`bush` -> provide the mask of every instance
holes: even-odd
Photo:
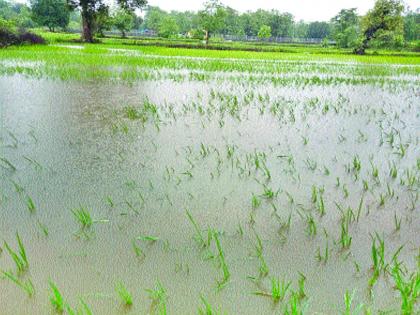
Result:
[[[12,45],[31,44],[44,44],[45,40],[40,36],[29,32],[23,31],[16,31],[12,24],[0,18],[0,48],[8,47]]]

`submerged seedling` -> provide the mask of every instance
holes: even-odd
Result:
[[[127,307],[129,307],[133,305],[133,299],[131,294],[126,288],[122,282],[120,282],[116,285],[115,290],[122,303]]]
[[[23,290],[24,290],[29,297],[31,297],[34,295],[35,291],[35,289],[31,280],[29,279],[25,281],[20,279],[17,277],[11,272],[6,271],[2,271],[2,273],[4,276],[4,277],[8,279],[14,283]]]
[[[7,251],[13,260],[16,266],[17,272],[18,274],[22,273],[28,269],[29,265],[27,257],[25,248],[21,239],[18,233],[16,233],[16,237],[18,242],[18,251],[14,251],[9,245],[7,242],[4,242],[4,245]]]

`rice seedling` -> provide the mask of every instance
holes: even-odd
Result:
[[[271,278],[271,289],[270,293],[265,292],[261,291],[257,292],[254,292],[255,295],[266,296],[271,297],[273,301],[275,304],[284,299],[290,287],[291,283],[290,281],[286,282],[277,278]]]
[[[218,282],[218,287],[219,289],[224,287],[229,280],[230,278],[230,274],[229,269],[226,263],[224,252],[221,246],[220,240],[219,239],[218,234],[215,230],[213,233],[213,237],[215,241],[218,252],[218,255],[223,273],[223,280]]]
[[[17,169],[8,159],[1,157],[0,158],[0,166],[11,171],[15,172]]]
[[[66,308],[66,304],[64,299],[61,293],[57,287],[54,282],[50,281],[49,284],[52,291],[52,296],[50,296],[50,300],[51,304],[56,312],[58,313],[62,313],[64,312]]]
[[[196,232],[195,237],[200,246],[200,247],[205,248],[209,245],[208,244],[204,239],[201,228],[199,226],[192,216],[191,213],[187,210],[186,209],[186,214],[189,220],[193,226],[195,231]]]
[[[204,308],[199,308],[198,311],[199,315],[218,315],[222,314],[222,313],[215,310],[214,309],[206,299],[201,295],[200,294],[200,299],[204,306]]]
[[[358,156],[354,156],[353,161],[353,170],[357,173],[359,173],[361,169],[362,165],[361,164],[360,158]]]
[[[8,279],[14,283],[23,290],[24,290],[28,297],[32,297],[35,293],[35,289],[31,280],[30,279],[23,281],[25,280],[21,280],[17,277],[11,272],[7,271],[2,271],[3,276]]]
[[[154,243],[158,241],[159,239],[159,237],[152,236],[148,235],[143,235],[145,236],[141,236],[137,237],[138,240],[142,240],[147,242]]]
[[[298,287],[298,292],[297,292],[300,299],[302,299],[306,297],[305,288],[306,277],[303,273],[299,272]]]
[[[350,294],[347,290],[344,296],[344,298],[345,310],[341,313],[344,315],[356,315],[360,313],[363,307],[363,304],[359,304],[355,309],[356,310],[352,310],[353,307],[352,306],[354,298],[355,293],[354,290],[352,294]]]
[[[395,211],[394,216],[394,222],[395,230],[396,232],[400,231],[401,227],[402,220],[401,216],[400,218],[397,217],[397,213]]]
[[[415,309],[418,299],[420,296],[420,272],[418,271],[404,278],[399,264],[396,261],[391,271],[391,274],[395,283],[395,288],[399,291],[401,298],[401,314],[406,315],[415,314],[416,310]]]
[[[312,215],[310,214],[306,216],[307,230],[308,235],[311,236],[315,236],[317,233],[317,226],[315,221]]]
[[[29,196],[27,196],[26,203],[28,209],[31,214],[35,213],[36,209],[36,207],[31,197]]]
[[[116,285],[115,290],[119,298],[124,306],[129,307],[133,305],[133,298],[131,294],[127,289],[122,282],[120,282]]]
[[[255,233],[255,238],[256,236],[257,243],[255,246],[256,253],[256,257],[258,258],[260,263],[259,272],[259,279],[268,275],[269,270],[263,255],[263,246],[261,238],[259,237],[257,233]]]
[[[25,248],[21,239],[18,233],[16,233],[16,236],[18,244],[18,251],[14,251],[9,245],[7,242],[4,242],[4,246],[12,259],[16,265],[17,273],[20,274],[26,271],[29,267],[29,265],[27,257]]]
[[[345,219],[345,218],[341,220],[341,233],[339,243],[340,243],[343,250],[345,249],[349,249],[351,245],[352,239],[352,238],[349,234],[349,219]]]
[[[258,197],[254,195],[253,195],[251,199],[251,204],[253,209],[255,209],[259,208],[259,207],[261,204],[260,198],[259,200]]]
[[[38,225],[43,233],[45,237],[48,237],[49,233],[48,227],[40,222],[41,221],[38,221]]]
[[[329,256],[329,245],[327,241],[324,251],[324,254],[321,254],[321,249],[319,246],[317,253],[316,258],[318,261],[318,262],[326,264],[328,262]]]
[[[84,230],[84,229],[88,229],[93,225],[93,221],[89,211],[85,208],[84,207],[80,207],[80,208],[71,210],[77,222],[81,225],[81,229]]]
[[[166,315],[167,313],[167,294],[165,289],[159,281],[154,289],[146,289],[149,295],[149,297],[152,301],[151,308],[152,313],[157,312],[158,310],[159,314]]]

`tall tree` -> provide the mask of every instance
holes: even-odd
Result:
[[[420,9],[416,9],[418,10],[416,12],[409,10],[404,17],[404,37],[406,41],[420,40]]]
[[[204,9],[198,12],[199,15],[200,25],[205,31],[206,35],[204,36],[207,44],[211,35],[212,34],[220,31],[223,29],[226,15],[226,11],[223,5],[217,0],[208,0],[204,5]]]
[[[271,31],[271,27],[267,25],[262,25],[258,33],[258,38],[261,39],[266,39],[270,38],[272,34]]]
[[[362,30],[363,38],[361,42],[355,50],[355,53],[360,54],[365,54],[366,49],[368,48],[371,41],[381,35],[389,35],[394,36],[403,33],[403,26],[404,24],[402,14],[404,7],[401,0],[376,0],[374,7],[362,18]]]
[[[342,9],[335,17],[331,19],[332,31],[332,36],[336,42],[338,46],[344,48],[353,47],[357,44],[357,40],[359,36],[359,19],[356,8],[352,8],[350,9]]]
[[[95,26],[95,19],[98,13],[105,8],[110,6],[103,0],[67,0],[68,5],[75,10],[77,8],[81,10],[83,33],[83,40],[89,42],[94,42],[93,34]],[[123,9],[133,11],[137,8],[143,8],[146,4],[148,0],[117,0],[118,5]]]
[[[133,27],[134,23],[134,16],[133,12],[125,10],[126,9],[118,9],[113,15],[112,19],[112,23],[115,27],[117,29],[121,32],[122,37],[125,38],[126,36],[126,32],[130,31]]]
[[[146,11],[144,22],[146,28],[154,31],[157,32],[159,31],[159,27],[161,24],[163,20],[167,15],[167,12],[166,12],[158,7],[154,6],[148,6],[145,11]]]
[[[178,34],[179,30],[179,27],[175,18],[171,15],[167,15],[162,21],[159,27],[158,34],[160,36],[165,38],[169,38],[171,36]]]
[[[316,38],[323,39],[329,36],[330,34],[330,24],[326,22],[312,22],[309,24],[307,36],[310,38]]]

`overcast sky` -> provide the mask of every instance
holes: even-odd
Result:
[[[282,12],[288,12],[294,15],[296,21],[302,19],[306,21],[328,20],[337,14],[340,9],[345,8],[351,8],[356,7],[359,14],[365,14],[367,10],[373,7],[375,0],[261,0],[257,1],[247,0],[222,0],[222,3],[235,9],[241,12],[249,10],[255,10],[259,8],[270,10],[271,9],[276,9]],[[206,1],[202,0],[148,0],[149,5],[158,6],[163,9],[168,11],[173,10],[183,11],[188,10],[196,11],[202,8],[202,4]],[[405,0],[405,3],[413,9],[420,7],[420,0]]]

